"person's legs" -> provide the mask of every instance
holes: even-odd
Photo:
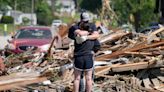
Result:
[[[79,86],[79,92],[84,92],[85,91],[84,80],[84,70],[83,72],[82,70],[81,75]]]
[[[75,60],[74,65],[75,69],[78,68],[76,69],[81,69],[80,77],[79,88],[79,92],[84,92],[85,89],[84,84],[84,79],[83,81],[84,77],[83,79],[84,75],[84,71],[82,71],[85,63],[84,62],[84,56],[75,56]]]
[[[84,81],[84,71],[82,71],[81,74],[80,82],[79,87],[79,92],[85,92],[86,91],[86,87]],[[92,83],[94,83],[94,68],[93,66],[92,75]]]
[[[80,71],[76,69],[74,69],[74,78],[75,76],[74,81],[74,92],[79,92],[79,85],[80,81],[81,71]]]
[[[87,70],[85,74],[86,78],[86,92],[91,92],[92,90],[92,72],[94,71],[90,70],[88,72]]]

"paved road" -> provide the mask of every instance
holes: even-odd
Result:
[[[8,43],[7,40],[12,38],[9,36],[0,36],[0,50],[4,49],[5,45]]]

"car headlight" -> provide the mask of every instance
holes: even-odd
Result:
[[[16,46],[12,44],[8,44],[6,47],[7,49],[14,50],[16,49]]]
[[[43,45],[39,47],[42,51],[48,51],[48,50],[50,46],[50,44],[45,44],[47,45]]]

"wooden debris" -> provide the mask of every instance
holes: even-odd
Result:
[[[117,51],[111,54],[103,55],[101,55],[95,58],[97,59],[95,60],[99,61],[100,60],[101,61],[113,58],[120,56],[118,55],[123,55],[125,52],[130,51],[131,52],[144,49],[154,47],[161,45],[164,45],[164,41],[159,41],[161,42],[158,42],[150,44],[140,44],[132,48],[125,50],[121,51]]]
[[[147,39],[147,40],[149,44],[154,40],[155,40],[159,41],[160,39],[159,37],[158,39],[156,35],[161,32],[164,31],[164,27],[161,27],[161,28],[149,34],[148,38]]]
[[[109,36],[102,37],[100,40],[100,43],[111,42],[109,41],[114,41],[124,36],[129,35],[132,33],[128,33],[121,31],[116,32],[118,33],[114,33]]]
[[[42,82],[48,79],[45,77],[40,77],[37,75],[35,74],[37,73],[33,74],[27,74],[23,73],[21,74],[17,74],[13,75],[5,76],[0,77],[0,90],[5,90],[10,89],[21,86],[26,86],[24,85],[35,83]]]
[[[94,86],[94,92],[158,92],[164,90],[164,72],[162,68],[164,68],[164,40],[160,39],[161,38],[156,39],[155,35],[162,32],[163,28],[150,33],[152,38],[141,33],[128,33],[120,29],[111,33],[107,35],[104,35],[99,39],[102,44],[101,49],[95,56],[95,71],[94,76],[95,74],[94,81],[95,79]],[[54,92],[63,92],[65,91],[72,92],[73,88],[73,52],[73,43],[69,44],[69,49],[65,50],[57,48],[56,45],[63,45],[64,40],[67,35],[67,31],[65,26],[61,26],[59,34],[55,36],[48,51],[48,55],[40,58],[40,60],[30,61],[33,56],[34,56],[35,52],[30,52],[15,56],[11,57],[5,58],[5,66],[7,66],[7,71],[8,75],[0,77],[0,90],[10,90],[11,92],[20,91],[27,91],[32,90]],[[48,79],[52,82],[48,85],[42,85],[38,82],[42,82]],[[148,40],[151,43],[147,44]],[[53,49],[55,45],[56,49]],[[10,61],[15,61],[11,63]]]
[[[0,55],[0,75],[2,75],[5,70],[5,66],[4,62],[1,57]]]

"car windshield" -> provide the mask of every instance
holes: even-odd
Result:
[[[15,38],[19,39],[23,39],[27,38],[30,39],[28,38],[33,39],[43,39],[52,38],[52,34],[51,34],[50,30],[46,30],[34,29],[22,29],[24,30],[19,30],[15,37]]]
[[[62,23],[62,21],[60,20],[54,20],[53,23]]]

